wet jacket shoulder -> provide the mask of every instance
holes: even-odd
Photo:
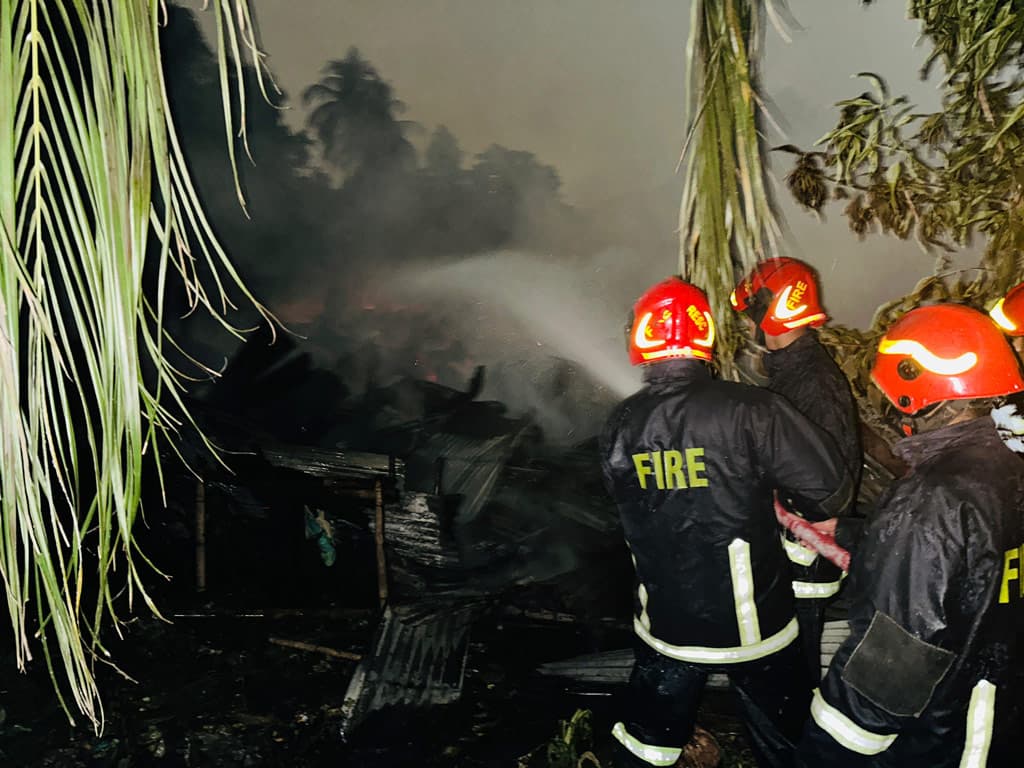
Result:
[[[651,368],[645,387],[614,409],[601,440],[602,465],[606,486],[618,504],[625,535],[637,565],[636,629],[641,638],[663,653],[694,661],[740,661],[770,652],[773,643],[785,645],[795,637],[792,594],[772,506],[772,489],[785,488],[802,499],[810,516],[821,519],[834,515],[848,504],[852,486],[833,442],[782,398],[764,389],[713,379],[703,364],[692,361],[676,361]]]
[[[836,654],[812,706],[812,721],[799,751],[804,765],[950,766],[986,764],[982,750],[988,755],[990,768],[1006,765],[998,755],[1007,737],[993,704],[997,696],[1008,702],[1019,694],[1022,649],[1016,634],[1024,622],[1024,593],[1021,589],[1019,560],[1024,531],[1020,511],[1024,502],[1024,464],[999,439],[989,418],[982,418],[904,440],[896,449],[913,469],[889,488],[866,530],[850,573],[851,635]]]

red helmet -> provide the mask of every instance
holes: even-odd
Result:
[[[655,285],[640,297],[634,305],[628,332],[629,361],[634,365],[642,365],[675,358],[690,358],[711,361],[715,334],[715,327],[708,301],[703,291],[677,277],[673,276]]]
[[[820,304],[818,286],[814,271],[807,264],[792,258],[773,258],[760,263],[746,278],[740,282],[730,296],[730,302],[735,310],[746,313],[768,335],[777,336],[803,326],[819,327],[826,322],[827,316]]]
[[[1024,390],[1024,382],[1016,356],[1005,338],[983,313],[964,305],[938,304],[914,309],[907,313],[891,327],[880,342],[871,375],[873,381],[898,410],[906,414],[913,414],[930,405],[944,401],[993,397]]]
[[[1024,282],[1012,289],[989,310],[989,315],[1004,332],[1011,336],[1024,336]]]

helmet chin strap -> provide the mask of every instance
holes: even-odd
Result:
[[[752,321],[755,327],[755,340],[760,347],[766,347],[766,342],[765,333],[762,327],[762,322],[772,301],[773,297],[772,293],[764,288],[760,288],[752,298],[746,312],[747,317]]]

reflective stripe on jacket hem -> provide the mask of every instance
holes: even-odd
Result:
[[[818,556],[816,551],[796,541],[792,541],[782,534],[781,539],[788,558],[793,563],[803,566],[808,566],[814,563]]]
[[[984,679],[977,683],[972,691],[967,717],[965,746],[959,768],[985,768],[991,741],[995,707],[996,686]]]
[[[676,763],[682,752],[681,748],[662,747],[646,744],[629,734],[622,722],[616,722],[612,729],[612,735],[632,754],[643,761],[656,766],[671,766]]]
[[[839,590],[846,575],[845,571],[839,580],[831,582],[818,582],[792,581],[792,587],[795,597],[799,599],[822,598],[830,597],[836,594]]]
[[[795,617],[777,633],[755,644],[730,647],[676,646],[657,639],[634,617],[634,629],[638,637],[655,650],[664,655],[678,660],[696,663],[714,663],[725,664],[740,663],[759,659],[781,650],[794,641],[798,635],[798,623]]]
[[[820,693],[820,689],[815,689],[811,707],[811,714],[815,722],[837,742],[848,750],[864,755],[876,755],[888,749],[896,739],[898,734],[877,734],[859,726],[838,709],[828,704]]]

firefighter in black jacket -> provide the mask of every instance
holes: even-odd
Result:
[[[818,282],[812,269],[801,261],[788,258],[776,258],[762,262],[738,285],[730,298],[733,307],[747,316],[754,325],[758,342],[768,349],[764,359],[769,389],[780,394],[835,441],[856,489],[863,462],[860,445],[857,410],[847,379],[818,339],[815,329],[825,323],[827,316],[820,303]],[[844,575],[838,567],[799,542],[787,530],[784,535],[786,551],[791,563],[801,639],[809,674],[816,685],[821,679],[821,642],[826,604],[839,591]]]
[[[895,448],[911,469],[885,492],[866,529],[850,570],[851,634],[838,651],[812,703],[812,717],[798,751],[799,764],[808,768],[858,766],[914,768],[1007,768],[1020,765],[1021,688],[1024,648],[1019,636],[1024,623],[1024,464],[1000,438],[999,423],[1006,415],[1002,397],[1024,389],[1019,364],[1007,342],[985,315],[962,305],[946,304],[915,308],[893,325],[879,344],[871,378],[898,413],[905,437]]]
[[[773,513],[773,489],[784,488],[800,497],[807,511],[820,519],[842,512],[848,505],[852,486],[835,444],[782,398],[766,390],[713,378],[710,369],[715,328],[704,293],[675,277],[655,286],[635,303],[629,334],[630,361],[644,367],[645,386],[614,409],[600,440],[605,484],[617,503],[636,572],[635,613],[636,661],[626,695],[627,709],[614,728],[619,766],[673,765],[693,733],[697,708],[709,671],[727,671],[739,695],[761,765],[788,766],[809,705],[810,687],[803,671],[787,563]]]

